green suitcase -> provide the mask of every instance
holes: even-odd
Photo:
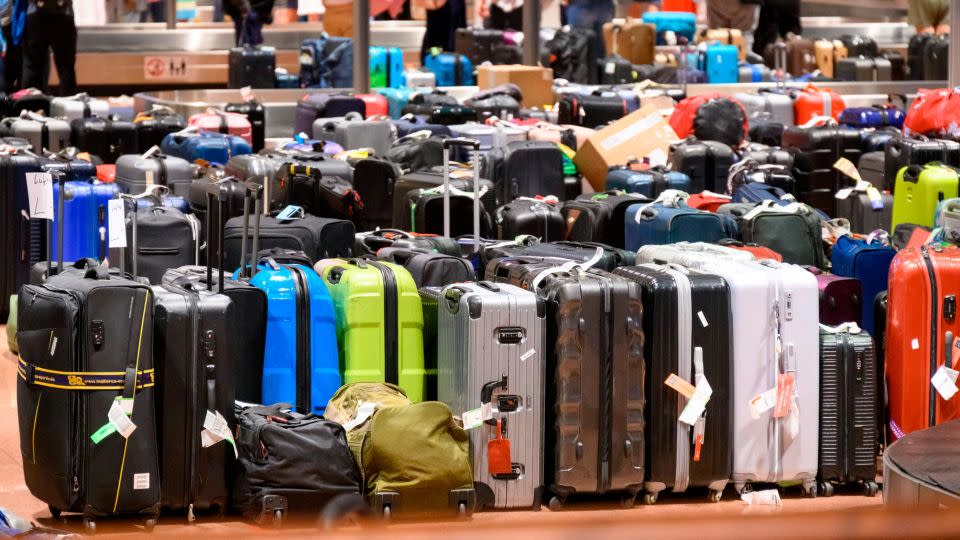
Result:
[[[357,259],[351,259],[345,263],[325,266],[322,274],[335,305],[340,363],[344,384],[359,382],[385,382],[399,385],[414,403],[427,398],[426,387],[436,387],[436,368],[425,369],[422,338],[423,318],[421,300],[416,284],[407,270],[395,264]]]
[[[925,165],[911,165],[900,170],[897,175],[894,193],[894,202],[890,232],[898,225],[904,223],[933,227],[935,210],[940,201],[958,196],[958,174],[956,169],[939,163],[930,163]]]

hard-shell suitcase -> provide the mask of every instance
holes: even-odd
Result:
[[[738,51],[738,55],[737,59],[741,61],[745,60],[747,55],[747,43],[742,31],[738,29],[728,28],[709,28],[711,29],[702,30],[697,33],[696,40],[697,43],[720,43],[735,46]]]
[[[902,128],[905,115],[904,111],[892,105],[882,105],[884,106],[862,107],[851,107],[845,108],[838,118],[838,123],[856,128],[880,128],[891,126],[898,128]]]
[[[738,67],[738,82],[745,83],[770,82],[773,77],[773,72],[769,67],[762,64],[756,64],[741,62]]]
[[[660,442],[646,446],[645,502],[654,503],[662,491],[684,492],[689,487],[709,487],[711,500],[719,501],[730,476],[732,459],[731,398],[733,369],[731,354],[730,292],[726,283],[720,276],[673,267],[645,264],[638,266],[618,268],[614,273],[641,285],[643,308],[644,353],[647,366],[645,375],[646,393],[645,417],[648,436],[658,438]],[[703,386],[706,380],[714,392],[706,404],[706,410],[690,419],[693,425],[678,420],[688,401],[677,392],[663,384],[672,374],[692,385]]]
[[[276,51],[275,47],[243,45],[243,46],[230,48],[228,55],[228,88],[275,88]]]
[[[604,24],[602,30],[605,50],[616,52],[633,64],[653,64],[654,56],[656,40],[656,30],[653,25],[644,23],[636,19],[617,19]]]
[[[841,95],[829,89],[822,89],[810,85],[793,95],[795,116],[794,120],[797,125],[802,125],[819,116],[838,118],[845,108],[845,102]]]
[[[544,257],[563,259],[577,263],[586,263],[594,259],[598,258],[591,266],[595,268],[610,271],[620,266],[631,265],[635,263],[635,253],[595,242],[575,242],[569,241],[544,243],[519,239],[513,243],[505,242],[484,247],[481,252],[481,260],[483,268],[492,260],[497,258],[521,256]]]
[[[629,113],[627,100],[617,95],[598,95],[597,93],[585,94],[570,93],[561,95],[558,101],[558,124],[570,124],[593,129],[605,124],[618,120]]]
[[[364,116],[366,107],[362,99],[353,96],[344,94],[310,93],[303,96],[298,100],[297,104],[294,127],[295,133],[311,133],[313,122],[318,118],[324,118],[341,117],[350,112],[356,112]]]
[[[154,146],[159,146],[167,134],[174,133],[183,130],[186,126],[186,119],[172,109],[164,106],[155,105],[149,110],[138,113],[133,121],[137,132],[136,138],[138,147],[137,151],[142,153],[147,151]]]
[[[736,156],[730,147],[723,143],[714,141],[701,141],[691,137],[679,143],[670,145],[669,157],[673,170],[687,174],[690,178],[689,193],[697,193],[706,190],[718,193],[727,193],[727,175],[730,168],[736,160]]]
[[[451,134],[456,137],[468,137],[479,141],[481,151],[487,152],[494,148],[505,146],[511,143],[525,141],[527,137],[526,129],[515,127],[491,126],[470,121],[462,124],[454,124],[447,126]],[[463,156],[454,152],[454,157],[462,160]]]
[[[573,200],[565,201],[560,210],[566,224],[566,240],[581,242],[605,242],[612,246],[622,248],[624,244],[625,216],[626,210],[629,206],[638,202],[649,202],[650,199],[634,194],[614,191],[609,192],[585,194]]]
[[[21,115],[10,123],[10,135],[28,140],[37,152],[47,151],[58,152],[66,147],[70,146],[71,132],[70,124],[63,120],[45,117],[36,113],[23,111]]]
[[[868,57],[875,57],[879,55],[879,51],[877,43],[873,38],[867,36],[856,34],[844,34],[839,37],[839,41],[847,48],[848,55],[852,57],[857,57],[861,56]]]
[[[861,315],[863,299],[861,284],[856,278],[840,276],[823,272],[817,268],[807,267],[807,270],[816,276],[820,293],[819,300],[819,322],[823,325],[835,326],[845,323],[856,323]]]
[[[189,162],[201,160],[211,163],[225,164],[232,156],[252,153],[252,149],[248,142],[239,136],[205,132],[193,133],[183,133],[179,132],[169,134],[165,136],[160,146],[162,153],[182,158]]]
[[[852,57],[839,60],[836,64],[834,78],[841,81],[891,81],[893,75],[890,61],[882,57]]]
[[[457,28],[455,34],[455,40],[454,49],[456,53],[463,55],[469,59],[473,65],[479,65],[486,61],[492,61],[494,47],[499,44],[503,44],[503,31],[495,29],[485,29],[481,27],[468,27],[466,28]]]
[[[351,114],[339,119],[325,118],[319,118],[313,123],[312,134],[314,138],[334,141],[346,149],[372,148],[376,156],[386,156],[394,140],[393,128],[390,122],[386,120],[365,120],[358,114]]]
[[[201,132],[209,132],[240,137],[253,147],[252,124],[245,113],[233,112],[228,112],[210,107],[206,112],[199,113],[192,115],[188,118],[188,126],[194,126]]]
[[[634,251],[645,245],[656,244],[668,244],[682,241],[715,243],[728,236],[723,220],[719,214],[690,209],[677,195],[676,191],[666,191],[655,201],[648,203],[639,203],[629,206],[626,210],[625,217],[624,248],[630,251]]]
[[[890,230],[895,229],[898,224],[907,223],[930,227],[934,226],[934,213],[939,202],[958,196],[958,184],[960,180],[956,169],[935,163],[923,165],[911,165],[900,170],[896,177],[896,186]]]
[[[265,109],[262,103],[253,98],[243,102],[235,103],[229,103],[224,106],[224,111],[228,113],[235,113],[245,115],[251,126],[251,138],[250,140],[253,152],[258,152],[264,149],[266,133],[266,118]]]
[[[496,187],[498,204],[504,205],[519,197],[554,196],[561,199],[565,194],[563,163],[563,154],[556,144],[543,141],[519,141],[501,145],[496,145],[483,157],[483,176],[493,181]]]
[[[498,208],[493,217],[498,238],[508,240],[524,235],[530,235],[538,238],[544,242],[561,240],[565,238],[566,227],[563,217],[555,205],[542,200],[526,197],[519,197],[513,201]]]
[[[852,163],[858,162],[861,152],[860,134],[856,129],[828,125],[808,128],[796,127],[785,128],[782,139],[782,147],[794,154],[794,173],[797,183],[797,199],[821,210],[828,215],[835,215],[835,201],[834,194],[843,188],[854,184],[853,180],[833,167],[839,158],[845,158]]]
[[[834,217],[847,219],[850,223],[850,230],[855,233],[868,234],[875,230],[880,229],[886,230],[890,226],[894,205],[894,196],[888,193],[881,193],[871,188],[864,189],[855,188],[849,192],[842,190],[835,198],[835,212]]]
[[[956,167],[960,166],[960,143],[951,140],[929,139],[925,137],[915,138],[900,137],[892,140],[886,145],[883,177],[884,181],[882,188],[894,193],[896,188],[896,180],[901,169],[910,165],[924,165],[928,163],[937,162]]]
[[[728,45],[717,44],[707,46],[701,57],[702,69],[706,72],[708,84],[724,84],[737,83],[739,80],[739,72],[738,63],[739,49],[733,45]]]
[[[393,206],[394,186],[403,173],[402,169],[398,165],[387,159],[372,157],[356,163],[354,167],[353,188],[364,203],[356,222],[360,230],[371,230],[390,227],[393,222]]]
[[[194,166],[183,159],[178,157],[164,155],[158,150],[148,157],[143,157],[139,154],[128,154],[120,156],[116,161],[116,173],[114,181],[122,191],[132,194],[139,194],[154,185],[167,186],[172,193],[178,196],[186,196],[189,191],[189,186],[195,175]]]
[[[754,143],[749,145],[739,153],[741,160],[750,159],[755,161],[762,165],[779,165],[784,167],[792,172],[794,161],[793,155],[789,152],[778,147],[769,147]]]
[[[75,119],[84,118],[97,117],[106,118],[110,116],[110,106],[106,100],[92,98],[84,92],[73,96],[63,97],[55,97],[50,102],[50,116],[63,119],[69,122]]]
[[[740,228],[740,238],[743,242],[756,244],[767,247],[782,255],[784,262],[806,266],[812,266],[823,269],[827,266],[822,244],[820,216],[807,205],[799,204],[780,206],[772,201],[765,201],[759,204],[745,203],[732,203],[721,207],[717,213],[729,214],[737,218]]]
[[[924,72],[924,53],[927,43],[935,38],[933,34],[926,32],[914,34],[910,39],[907,50],[907,64],[910,80],[918,80],[923,81],[928,80]]]
[[[924,46],[923,55],[923,80],[932,81],[942,81],[948,79],[949,69],[948,71],[949,61],[948,57],[949,49],[949,36],[935,36],[928,41]]]
[[[629,162],[626,166],[613,167],[608,173],[605,186],[607,190],[619,190],[631,193],[636,193],[651,198],[657,198],[664,190],[671,189],[683,191],[688,193],[692,192],[691,185],[691,178],[683,172],[673,171],[660,167],[656,167],[645,169],[637,169]]]
[[[794,110],[793,103],[789,96],[780,92],[764,91],[756,94],[744,93],[738,93],[734,96],[744,107],[747,112],[747,119],[752,129],[759,122],[774,122],[787,126],[794,125]],[[779,145],[779,137],[776,141]]]
[[[764,120],[756,120],[751,123],[748,137],[751,142],[771,146],[775,146],[779,147],[782,141],[782,135],[785,130],[786,125],[782,123]]]
[[[49,247],[63,245],[63,255],[55,260],[75,261],[87,258],[102,259],[105,254],[104,250],[106,239],[106,199],[112,198],[117,192],[116,186],[106,185],[106,190],[95,189],[95,185],[88,181],[67,181],[54,188],[54,218],[51,223],[48,237]],[[104,234],[99,230],[104,227]]]
[[[370,86],[373,88],[383,87],[398,88],[403,85],[404,75],[403,51],[398,47],[370,47],[369,55],[370,69]]]
[[[887,290],[890,265],[896,253],[896,249],[877,240],[862,240],[847,236],[840,236],[831,250],[832,272],[837,275],[855,278],[860,281],[862,290],[862,312],[858,324],[868,333],[879,337],[878,330],[874,325],[875,316],[874,312],[875,306],[874,299],[882,292]]]
[[[857,163],[857,168],[862,180],[866,181],[876,188],[880,190],[886,189],[885,172],[885,149],[880,151],[864,152]]]
[[[686,38],[688,42],[693,42],[696,31],[696,15],[692,13],[682,12],[648,12],[643,14],[642,19],[644,23],[653,25],[656,30],[657,45],[676,45],[681,37]]]
[[[823,76],[830,78],[834,78],[835,68],[837,62],[848,56],[848,51],[843,42],[836,40],[819,39],[814,43],[816,64]]]
[[[443,301],[438,302],[438,398],[458,414],[480,408],[481,425],[470,431],[476,493],[478,506],[492,508],[539,508],[544,477],[545,376],[544,357],[546,349],[545,303],[534,294],[511,285],[480,282],[447,286],[442,293]]]
[[[888,440],[893,441],[909,433],[960,417],[960,402],[946,399],[935,388],[936,380],[932,380],[942,366],[952,367],[956,337],[960,331],[960,321],[956,315],[956,301],[960,271],[960,249],[934,244],[900,250],[890,268],[884,358],[889,413]],[[949,395],[949,385],[943,390]]]
[[[167,269],[198,264],[200,244],[199,232],[200,224],[192,215],[185,215],[177,209],[161,206],[154,206],[146,208],[131,210],[127,215],[125,226],[127,238],[131,238],[131,249],[125,249],[122,258],[126,268],[131,268],[134,276],[147,278],[151,284],[159,284]]]
[[[121,514],[140,516],[151,530],[160,511],[160,485],[154,399],[155,372],[153,358],[153,295],[148,285],[109,275],[107,269],[89,260],[81,262],[81,270],[50,276],[44,285],[27,285],[20,291],[17,341],[20,349],[17,384],[17,402],[24,480],[31,494],[48,504],[56,516],[61,512],[83,512],[86,532],[95,532],[97,518]],[[107,419],[111,413],[122,426],[130,422],[137,427],[124,438]]]
[[[784,54],[785,63],[782,67],[789,74],[798,77],[814,72],[817,68],[814,41],[797,36],[791,36],[785,42],[781,41],[770,43],[764,51],[764,63],[773,68],[777,67],[777,53]]]
[[[435,74],[437,86],[470,86],[474,84],[473,73],[473,66],[468,58],[461,54],[444,52],[436,50],[427,54],[422,61],[425,68]]]
[[[831,496],[834,490],[832,483],[843,484],[863,483],[864,495],[873,496],[878,492],[876,463],[877,445],[877,406],[880,389],[877,375],[873,339],[854,324],[832,328],[820,326],[820,429],[818,478],[820,495]]]

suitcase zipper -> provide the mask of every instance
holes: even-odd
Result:
[[[844,332],[840,336],[840,360],[842,364],[842,380],[839,390],[843,392],[843,397],[840,401],[839,419],[842,426],[841,441],[842,448],[840,449],[842,458],[841,480],[846,481],[850,473],[850,465],[849,454],[853,450],[853,446],[849,442],[849,422],[855,421],[855,417],[848,417],[848,402],[851,398],[851,393],[847,391],[850,387],[851,379],[849,369],[849,365],[851,358],[849,349],[852,344],[849,339],[848,334]]]
[[[933,261],[929,254],[928,245],[922,245],[921,251],[929,277],[931,297],[931,323],[929,376],[932,378],[937,369],[938,317],[938,294],[935,271]],[[927,391],[929,397],[928,404],[928,427],[933,427],[936,423],[936,394],[928,388]]]
[[[185,468],[186,475],[185,482],[186,489],[184,494],[185,498],[182,502],[183,506],[189,506],[196,497],[196,485],[194,481],[196,477],[197,443],[195,439],[196,427],[196,412],[195,408],[198,402],[196,369],[199,361],[197,343],[197,337],[199,330],[199,316],[197,299],[188,291],[181,290],[176,292],[186,292],[186,296],[191,319],[191,328],[187,337],[189,354],[189,364],[186,370],[187,379],[185,383],[190,392],[185,393],[188,398],[186,404],[186,411],[190,411],[188,420],[185,424],[187,431],[185,438],[188,451],[186,452],[189,462]]]
[[[399,324],[398,315],[398,290],[394,274],[390,268],[378,262],[368,261],[368,264],[378,269],[382,275],[383,279],[384,327],[384,372],[385,382],[399,385],[399,346],[397,333]]]
[[[599,353],[601,357],[600,366],[601,372],[599,393],[601,398],[600,421],[600,472],[598,492],[603,493],[610,489],[610,469],[612,458],[612,446],[613,386],[613,361],[611,348],[613,344],[612,331],[613,326],[610,322],[611,312],[611,297],[610,284],[605,278],[597,280],[603,292],[603,312],[601,320]]]
[[[311,377],[310,353],[311,345],[310,341],[312,333],[310,311],[310,299],[309,290],[305,273],[295,265],[286,266],[293,279],[295,288],[297,326],[296,349],[296,394],[295,398],[297,407],[305,413],[312,412]]]

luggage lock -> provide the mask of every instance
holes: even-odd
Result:
[[[956,314],[957,305],[956,300],[956,295],[949,295],[944,297],[943,304],[943,315],[946,320],[951,321],[955,318]]]
[[[496,329],[497,340],[500,344],[517,344],[522,342],[525,336],[524,329],[519,327],[500,327]]]
[[[103,347],[105,340],[105,329],[103,320],[95,320],[91,322],[91,329],[94,347],[99,350]]]
[[[215,335],[213,331],[208,329],[204,334],[204,338],[203,342],[205,355],[209,359],[213,359],[216,355],[216,346]]]

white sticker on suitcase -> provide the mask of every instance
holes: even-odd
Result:
[[[772,388],[752,398],[749,403],[751,414],[754,419],[759,419],[761,415],[775,406],[777,390],[776,388]]]
[[[918,338],[913,338],[911,342],[911,347],[913,350],[917,350],[920,348],[920,344]]]
[[[144,473],[138,473],[134,474],[133,479],[133,490],[145,490],[150,488],[150,472]]]
[[[698,310],[697,314],[701,324],[703,328],[707,328],[708,326],[708,322],[703,312]]]
[[[29,203],[30,215],[30,219],[43,219],[54,220],[53,187],[53,182],[51,173],[29,172],[25,173]]]
[[[956,383],[959,372],[943,365],[935,373],[931,379],[933,386],[944,400],[949,400],[959,391]]]
[[[483,425],[483,411],[481,407],[463,412],[461,416],[463,424],[463,428],[466,430],[474,429]]]
[[[535,349],[530,349],[519,357],[520,361],[525,361],[532,357],[532,356],[536,354],[536,353]]]

